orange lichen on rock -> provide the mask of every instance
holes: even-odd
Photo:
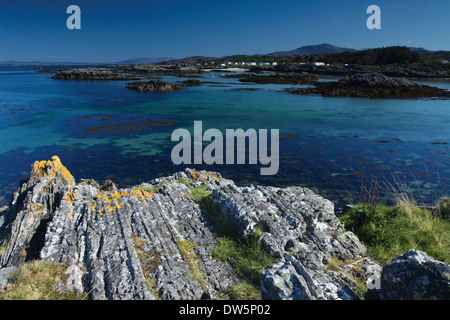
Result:
[[[131,192],[130,196],[142,202],[146,205],[148,204],[147,200],[145,199],[150,198],[152,197],[152,195],[156,192],[152,192],[144,190],[136,189]]]
[[[63,184],[68,185],[74,185],[74,179],[69,171],[61,162],[58,156],[52,156],[51,160],[45,161],[46,160],[39,161],[35,161],[32,167],[31,176],[40,178],[45,177],[50,181],[57,177],[61,178]]]
[[[73,201],[77,199],[77,195],[78,193],[77,191],[73,191],[69,190],[65,195],[64,198],[68,203],[72,203]]]
[[[193,169],[190,169],[190,171],[192,178],[191,178],[193,182],[196,181],[207,181],[209,176],[209,178],[212,178],[218,180],[221,178],[216,175],[218,174],[212,173],[202,173]]]

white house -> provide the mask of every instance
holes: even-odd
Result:
[[[317,66],[323,66],[326,64],[323,62],[313,62],[312,65]]]
[[[273,62],[272,65],[273,66],[277,66],[277,62]]]

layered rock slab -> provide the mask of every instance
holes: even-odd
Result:
[[[11,232],[7,250],[2,256],[2,268],[16,266],[31,259],[39,259],[58,262],[68,266],[68,277],[72,277],[75,291],[79,290],[79,283],[84,283],[84,291],[88,293],[91,299],[154,299],[156,294],[163,299],[190,299],[213,298],[229,290],[237,280],[228,264],[211,259],[212,251],[216,245],[214,235],[205,224],[200,206],[187,196],[190,192],[186,185],[174,182],[158,188],[149,184],[143,186],[111,192],[101,191],[92,184],[63,183],[58,170],[54,177],[43,172],[41,177],[31,176],[14,196],[8,215],[3,218],[2,233]],[[135,239],[145,240],[144,251],[158,253],[158,263],[149,275],[144,275],[135,247]],[[201,278],[193,278],[192,264],[181,253],[179,242],[188,241],[195,244],[192,255]],[[154,279],[154,294],[150,292],[146,281],[149,276]],[[35,237],[42,238],[32,249]],[[85,268],[86,274],[79,271]]]

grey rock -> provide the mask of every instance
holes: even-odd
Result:
[[[175,84],[161,80],[152,80],[148,81],[144,81],[130,82],[126,83],[126,87],[137,91],[153,91],[162,92],[175,91],[182,90],[182,87],[179,86]]]
[[[238,187],[231,183],[215,187],[212,196],[220,211],[227,215],[234,221],[242,234],[250,234],[256,231],[259,226],[263,226],[263,231],[258,239],[272,256],[281,259],[263,271],[261,277],[262,294],[265,299],[358,299],[353,290],[357,288],[353,279],[327,270],[332,255],[344,261],[360,258],[367,254],[365,247],[361,244],[355,235],[350,232],[346,232],[334,213],[333,203],[305,188],[298,187],[280,188],[260,186]]]
[[[58,157],[55,156],[49,161],[34,162],[29,179],[23,182],[20,188],[14,193],[8,213],[0,227],[0,234],[6,235],[10,235],[6,251],[1,256],[0,263],[0,267],[17,266],[22,262],[39,257],[39,249],[42,245],[44,238],[47,225],[58,206],[61,199],[60,194],[62,190],[74,185],[74,180],[70,173],[61,163]]]
[[[68,293],[74,293],[79,295],[84,292],[84,285],[83,283],[84,273],[78,265],[70,265],[66,270],[63,275],[64,280],[60,282],[57,286],[56,290],[61,292]]]
[[[349,263],[342,265],[340,268],[348,274],[351,274],[356,277],[364,281],[368,284],[371,283],[372,288],[377,284],[378,284],[381,277],[382,268],[383,268],[382,264],[372,258],[368,257],[364,257],[352,261]]]
[[[216,239],[206,223],[200,206],[188,197],[190,191],[187,186],[172,179],[165,179],[165,184],[156,192],[152,191],[156,186],[150,183],[132,188],[115,191],[100,191],[90,183],[74,184],[73,178],[68,179],[63,175],[68,173],[56,157],[53,162],[44,162],[44,169],[33,170],[29,180],[24,183],[16,194],[12,211],[16,216],[9,228],[11,236],[6,252],[2,256],[2,267],[15,266],[32,258],[58,262],[69,266],[64,277],[66,281],[58,284],[58,290],[65,292],[88,292],[91,299],[99,300],[142,299],[155,299],[154,295],[148,289],[146,278],[153,277],[155,285],[154,289],[162,299],[200,299],[204,297],[218,297],[229,290],[239,280],[234,276],[230,264],[217,261],[212,258],[212,251],[216,246]],[[145,271],[136,248],[136,239],[145,240],[145,247],[140,249],[140,255],[152,254],[156,252],[160,255],[159,261]],[[192,258],[186,258],[179,249],[178,241],[191,241],[196,245],[190,254]],[[197,266],[200,278],[193,278],[193,265]],[[187,179],[194,174],[181,173],[176,176]],[[86,273],[82,274],[80,266],[84,266]],[[199,183],[198,179],[191,179],[193,183]],[[212,181],[220,178],[207,177]]]
[[[60,70],[54,71],[57,73],[51,79],[70,80],[126,80],[130,78],[118,72],[117,70],[104,68],[74,68],[72,69],[64,70]]]
[[[373,299],[406,300],[450,300],[450,265],[436,260],[435,260],[424,252],[413,250],[409,251],[396,257],[382,269],[380,287],[369,290],[366,294],[366,298]]]
[[[364,86],[371,87],[379,86],[384,87],[413,87],[418,88],[422,86],[418,83],[404,78],[397,78],[389,77],[383,74],[379,73],[359,73],[343,78],[342,80],[352,85]]]
[[[80,179],[77,184],[80,185],[90,185],[99,190],[100,190],[101,187],[99,183],[93,179]]]
[[[283,258],[267,267],[261,273],[261,290],[263,299],[270,300],[357,300],[358,298],[348,284],[348,279],[343,279],[341,274],[323,269],[312,270],[307,268],[298,260],[286,254]]]
[[[115,192],[119,190],[118,189],[114,182],[109,179],[106,179],[100,188],[100,192],[101,191]]]
[[[316,94],[325,96],[340,97],[384,98],[408,99],[417,98],[439,98],[448,99],[450,96],[449,90],[419,84],[408,79],[389,77],[381,73],[367,72],[349,75],[337,81],[327,82],[318,82],[314,83],[314,88],[295,88],[285,89],[286,92],[297,94]]]
[[[195,67],[188,64],[178,63],[174,63],[172,64],[162,64],[158,65],[142,64],[138,64],[131,66],[121,66],[126,72],[137,73],[137,74],[154,73],[163,74],[167,73],[171,74],[176,73],[178,74],[193,73],[197,74],[202,72],[201,70]]]
[[[11,289],[11,285],[8,282],[12,275],[13,275],[17,268],[15,267],[8,267],[4,268],[1,268],[0,271],[0,292],[4,291],[5,290],[9,290]]]

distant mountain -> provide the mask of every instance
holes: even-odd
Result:
[[[118,64],[131,64],[129,65],[138,64],[152,64],[159,63],[172,60],[174,59],[170,57],[160,57],[158,58],[139,58],[126,60],[120,61],[119,60]]]
[[[267,54],[269,56],[279,57],[296,56],[306,56],[319,54],[336,53],[347,51],[353,52],[358,50],[348,48],[338,47],[327,43],[323,43],[323,44],[303,46],[291,51],[279,51]]]

